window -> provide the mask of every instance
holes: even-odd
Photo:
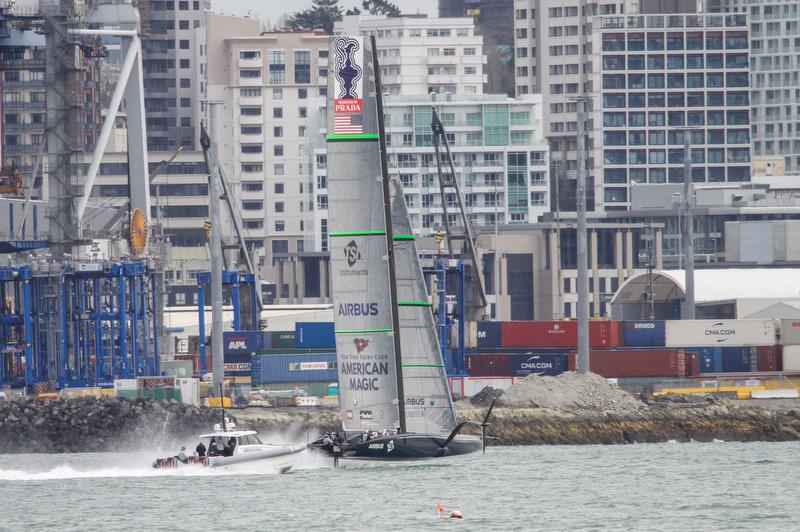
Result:
[[[604,127],[624,127],[626,124],[626,118],[624,112],[604,112],[603,115],[603,123]]]
[[[679,70],[684,69],[684,55],[667,55],[667,69],[675,70]]]
[[[648,74],[647,78],[648,88],[664,88],[664,74]]]
[[[179,29],[182,30],[186,30],[190,29],[190,24],[188,20],[180,20],[179,23]]]
[[[645,74],[628,74],[628,89],[645,89]]]
[[[687,74],[687,88],[703,88],[704,84],[704,75],[700,73],[696,73],[692,74]]]
[[[189,5],[188,0],[182,0],[180,1],[179,2],[179,10],[187,10],[189,9]]]
[[[648,122],[649,126],[665,126],[665,112],[650,112],[648,118]]]
[[[259,106],[252,106],[244,107],[244,106],[240,108],[240,116],[261,116],[262,112],[262,108]]]
[[[190,60],[188,59],[180,59],[179,63],[179,67],[183,69],[187,69],[190,68]]]
[[[628,108],[636,108],[645,107],[645,94],[640,92],[638,93],[632,93],[634,92],[628,94]]]
[[[704,92],[689,92],[686,96],[686,105],[689,107],[700,107],[704,106]]]
[[[180,88],[191,88],[191,80],[188,78],[181,78],[180,81]]]
[[[464,67],[464,74],[467,75],[472,75],[476,74],[476,67],[472,66],[468,66]]]
[[[301,89],[298,89],[298,99],[307,99],[308,95],[308,93],[307,89],[303,88],[299,88]]]
[[[647,33],[647,50],[664,50],[664,35],[661,33]]]
[[[261,78],[261,69],[240,69],[239,74],[240,78],[247,79],[256,79]]]
[[[240,97],[243,98],[257,97],[261,97],[261,88],[240,88]]]
[[[240,128],[240,133],[243,135],[258,135],[262,134],[262,125],[241,125]]]
[[[275,202],[274,205],[274,209],[276,213],[283,213],[285,209],[284,202],[280,201],[282,202]]]
[[[664,150],[649,150],[649,164],[665,164],[666,155]]]
[[[625,98],[625,94],[610,93],[612,94],[603,94],[603,104],[604,108],[625,108],[626,104]]]
[[[685,113],[682,111],[669,111],[668,114],[668,126],[683,126],[685,122]]]
[[[283,232],[285,228],[285,222],[276,220],[275,223],[275,231],[278,232]]]
[[[667,77],[667,88],[684,88],[684,74],[669,74]]]
[[[263,163],[242,163],[241,168],[243,173],[259,173],[263,171]]]
[[[703,55],[697,54],[689,54],[686,58],[686,69],[704,69],[704,59]]]
[[[668,34],[666,41],[668,50],[683,50],[684,48],[683,39],[683,35],[675,33],[676,34]]]
[[[747,54],[726,54],[726,68],[748,68],[748,58]]]
[[[685,102],[684,93],[668,93],[668,107],[685,107]]]
[[[476,54],[476,48],[470,47],[465,47],[464,50],[464,56],[475,56]],[[447,55],[447,53],[444,54]]]
[[[311,83],[311,55],[310,51],[294,51],[294,77],[295,83]]]
[[[603,70],[624,70],[625,66],[625,56],[603,56]]]
[[[455,48],[444,48],[443,51],[443,55],[446,56],[455,56]]]
[[[628,70],[645,70],[645,60],[644,56],[640,55],[632,55],[627,57],[628,65]]]
[[[719,107],[724,106],[724,92],[708,92],[706,97],[707,101],[707,105],[710,107]]]
[[[283,145],[275,145],[273,148],[273,152],[274,156],[283,156],[284,154],[284,149]]]
[[[649,145],[664,145],[666,140],[664,131],[649,131]]]
[[[283,93],[282,89],[278,88],[276,88],[272,90],[273,99],[276,100],[281,100],[282,98]]]
[[[277,138],[282,137],[283,135],[283,127],[279,126],[274,126],[273,129],[273,136]]]
[[[288,240],[272,240],[272,253],[288,253]]]
[[[259,154],[263,152],[263,144],[241,144],[241,152],[244,154]]]
[[[739,73],[735,73],[728,72],[726,75],[726,87],[747,87],[749,84],[749,76],[747,72]]]
[[[604,145],[609,146],[625,146],[627,142],[626,137],[626,133],[623,131],[610,131],[604,132],[603,139]]]
[[[285,169],[284,164],[275,164],[273,168],[273,171],[274,175],[284,175],[285,171]],[[283,186],[281,183],[281,193],[283,190]],[[277,188],[278,188],[276,183],[276,193],[278,192]]]
[[[664,69],[664,55],[647,55],[647,70],[660,70]]]
[[[628,144],[632,146],[646,145],[646,136],[645,131],[639,130],[633,130],[628,133]]]
[[[665,107],[665,96],[663,92],[651,92],[647,94],[647,104],[649,108],[658,107]]]
[[[281,50],[271,50],[268,52],[269,64],[269,84],[286,84],[286,64],[285,51]]]
[[[646,114],[643,112],[631,112],[628,116],[628,125],[631,127],[644,127],[646,123]]]
[[[191,99],[189,98],[181,98],[180,100],[180,104],[182,108],[187,108],[191,107]]]
[[[629,153],[629,164],[646,164],[646,150],[631,150]]]
[[[722,73],[707,73],[706,76],[706,83],[707,87],[712,88],[720,88],[724,86],[723,75]]]

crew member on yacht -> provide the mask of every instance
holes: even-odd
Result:
[[[188,458],[186,455],[185,450],[186,450],[185,446],[181,447],[180,451],[178,454],[175,458],[179,461],[185,464],[188,463]]]
[[[218,456],[218,452],[217,445],[215,439],[216,438],[211,438],[208,450],[208,456],[210,457],[214,456]]]
[[[206,455],[207,450],[205,446],[202,441],[196,446],[195,452],[200,459],[203,459]]]

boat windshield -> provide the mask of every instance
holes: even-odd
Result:
[[[245,445],[250,445],[263,444],[256,435],[246,435],[238,438],[238,444]]]

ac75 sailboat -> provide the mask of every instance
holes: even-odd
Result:
[[[389,178],[384,131],[382,93],[374,37],[338,36],[331,38],[327,148],[331,281],[334,304],[341,412],[344,434],[318,440],[310,446],[346,458],[397,460],[430,458],[465,454],[485,449],[485,430],[491,409],[482,423],[456,421],[439,343],[400,183]],[[459,434],[465,425],[481,426],[482,437]]]

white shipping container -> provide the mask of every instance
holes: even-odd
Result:
[[[800,345],[796,346],[784,346],[782,351],[783,367],[783,371],[786,372],[800,371]]]
[[[768,346],[775,345],[777,340],[777,333],[776,320],[726,320],[679,320],[667,321],[665,327],[666,347],[739,346]]]
[[[199,387],[199,379],[193,378],[175,378],[175,386],[179,388],[181,395],[181,400],[184,404],[188,404],[196,406],[200,406]]]
[[[780,345],[800,345],[800,320],[796,319],[782,319],[780,326]]]
[[[114,382],[114,389],[115,395],[122,390],[137,390],[137,379],[115,379]]]

